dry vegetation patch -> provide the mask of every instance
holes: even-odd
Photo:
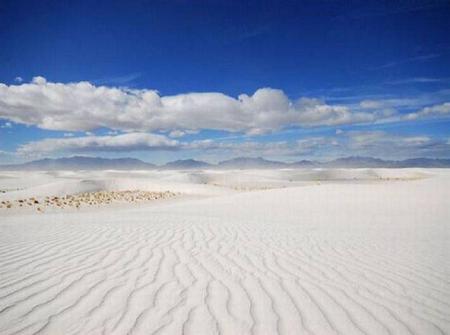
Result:
[[[4,208],[8,209],[15,208],[36,208],[37,211],[42,212],[44,208],[48,207],[59,208],[67,208],[65,207],[79,208],[83,206],[92,206],[110,204],[114,202],[131,203],[143,202],[171,198],[177,195],[176,193],[169,191],[158,192],[134,190],[128,190],[126,191],[103,191],[79,193],[74,195],[37,197],[32,197],[23,199],[11,200],[2,200],[0,203],[0,208]]]

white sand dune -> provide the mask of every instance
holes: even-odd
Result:
[[[75,193],[90,187],[94,190],[119,190],[123,189],[166,190],[184,193],[181,198],[122,208],[111,205],[92,210],[32,212],[0,208],[0,334],[319,334],[450,334],[450,171],[417,169],[390,170],[378,169],[352,170],[186,171],[119,172],[115,171],[40,173],[4,172],[0,177],[1,200],[32,195]]]

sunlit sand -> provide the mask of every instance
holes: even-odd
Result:
[[[368,334],[450,334],[450,220],[450,171],[434,169],[286,169],[282,170],[175,171],[15,172],[0,172],[0,334]]]

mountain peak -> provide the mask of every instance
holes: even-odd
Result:
[[[176,169],[198,169],[215,168],[238,169],[296,168],[311,168],[315,167],[336,168],[403,168],[412,167],[435,168],[450,168],[450,159],[422,158],[415,158],[397,161],[393,160],[385,160],[371,157],[355,156],[348,156],[325,162],[303,160],[292,163],[287,163],[276,161],[268,160],[261,157],[238,157],[231,159],[222,161],[215,165],[205,162],[193,159],[188,159],[178,160],[167,163],[159,168]],[[117,158],[111,159],[107,158],[83,156],[73,156],[53,159],[51,158],[45,158],[21,164],[4,165],[0,165],[0,170],[109,170],[140,170],[151,169],[156,168],[156,165],[133,158]]]
[[[208,163],[201,161],[193,159],[186,159],[182,160],[178,160],[166,163],[163,167],[173,169],[185,169],[204,168],[212,166]]]
[[[261,157],[237,157],[229,160],[221,161],[218,165],[222,167],[233,168],[272,168],[285,166],[287,164],[282,162],[274,161],[267,160]]]

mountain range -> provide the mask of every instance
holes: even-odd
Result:
[[[268,160],[260,157],[255,158],[245,157],[240,157],[222,161],[217,164],[210,164],[206,162],[190,159],[173,161],[160,166],[142,161],[138,159],[128,158],[109,159],[105,158],[95,157],[74,156],[74,157],[51,159],[48,158],[20,164],[0,165],[0,170],[102,170],[106,169],[123,170],[169,169],[206,169],[210,168],[239,169],[292,168],[318,168],[322,167],[327,168],[398,168],[415,167],[438,168],[446,168],[450,167],[450,159],[417,158],[404,160],[383,160],[378,158],[354,156],[346,157],[324,162],[317,161],[303,160],[291,163]]]

